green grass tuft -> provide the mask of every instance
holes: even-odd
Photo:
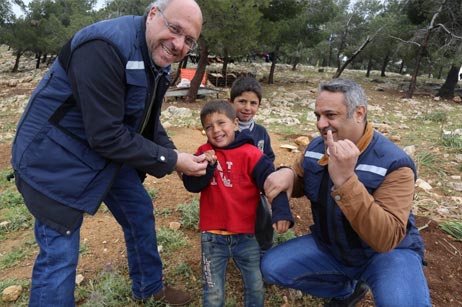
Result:
[[[440,225],[440,228],[447,233],[458,240],[462,240],[462,221],[446,221]]]
[[[181,204],[177,206],[177,210],[181,212],[182,214],[181,220],[181,224],[187,229],[189,229],[198,230],[199,218],[199,201],[196,197],[188,203]]]

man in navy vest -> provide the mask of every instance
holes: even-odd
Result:
[[[422,267],[423,261],[423,241],[416,227],[411,211],[416,175],[415,165],[410,157],[392,142],[373,129],[367,118],[367,101],[364,91],[355,81],[335,79],[320,85],[314,112],[317,119],[317,127],[321,135],[310,142],[304,153],[292,168],[281,168],[269,177],[264,188],[270,200],[282,190],[286,190],[294,197],[305,195],[310,200],[314,224],[310,227],[311,233],[288,241],[268,251],[263,258],[261,265],[264,278],[267,282],[303,291],[312,295],[329,299],[325,306],[355,306],[370,289],[376,306],[431,306],[428,287]]]
[[[175,171],[195,176],[205,174],[207,163],[204,156],[196,156],[178,151],[160,123],[160,114],[163,97],[170,83],[169,73],[171,64],[180,60],[196,47],[203,20],[201,11],[195,0],[158,0],[153,2],[145,16],[126,16],[93,24],[79,31],[62,49],[57,59],[34,91],[18,125],[12,151],[12,161],[17,186],[35,220],[35,234],[40,250],[33,269],[30,302],[30,306],[74,306],[75,277],[79,251],[80,229],[84,213],[94,214],[103,200],[121,226],[125,237],[129,270],[134,298],[142,300],[152,297],[174,306],[186,304],[191,298],[188,293],[163,285],[162,261],[158,252],[152,201],[141,183],[147,173],[159,178]]]

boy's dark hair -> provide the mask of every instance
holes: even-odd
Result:
[[[211,114],[216,113],[224,114],[226,116],[233,121],[236,117],[236,113],[232,105],[227,100],[221,99],[216,99],[208,102],[203,106],[201,111],[200,114],[200,119],[203,126],[205,117]]]
[[[232,103],[236,97],[241,95],[244,92],[254,92],[257,96],[259,100],[259,102],[261,102],[262,96],[262,88],[259,82],[253,77],[248,76],[244,76],[236,79],[233,83],[230,92],[230,98]]]

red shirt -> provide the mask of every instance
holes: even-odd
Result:
[[[244,144],[241,146],[230,149],[226,149],[214,148],[218,164],[213,176],[208,186],[201,191],[200,200],[200,216],[199,227],[201,231],[214,230],[224,230],[235,233],[254,233],[254,228],[256,216],[256,209],[259,201],[260,191],[252,177],[252,173],[257,163],[262,156],[262,152],[256,147],[250,144]],[[211,144],[205,144],[199,147],[197,154],[212,149]]]

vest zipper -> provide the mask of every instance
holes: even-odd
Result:
[[[143,116],[143,119],[141,127],[140,125],[139,133],[142,134],[149,120],[149,117],[151,113],[157,94],[157,89],[158,85],[161,75],[162,74],[158,73],[157,74],[155,77],[153,91],[152,90],[150,101],[147,109]]]
[[[343,228],[338,225],[337,226],[336,215],[336,207],[338,207],[334,200],[333,200],[331,196],[327,196],[329,197],[328,203],[329,201],[330,207],[330,222],[333,228],[333,241],[335,245],[338,249],[341,257],[342,259],[345,263],[349,263],[345,249],[342,244],[342,243],[339,239],[338,232],[338,228]],[[328,191],[331,191],[332,187],[331,181],[329,179],[328,187]]]

